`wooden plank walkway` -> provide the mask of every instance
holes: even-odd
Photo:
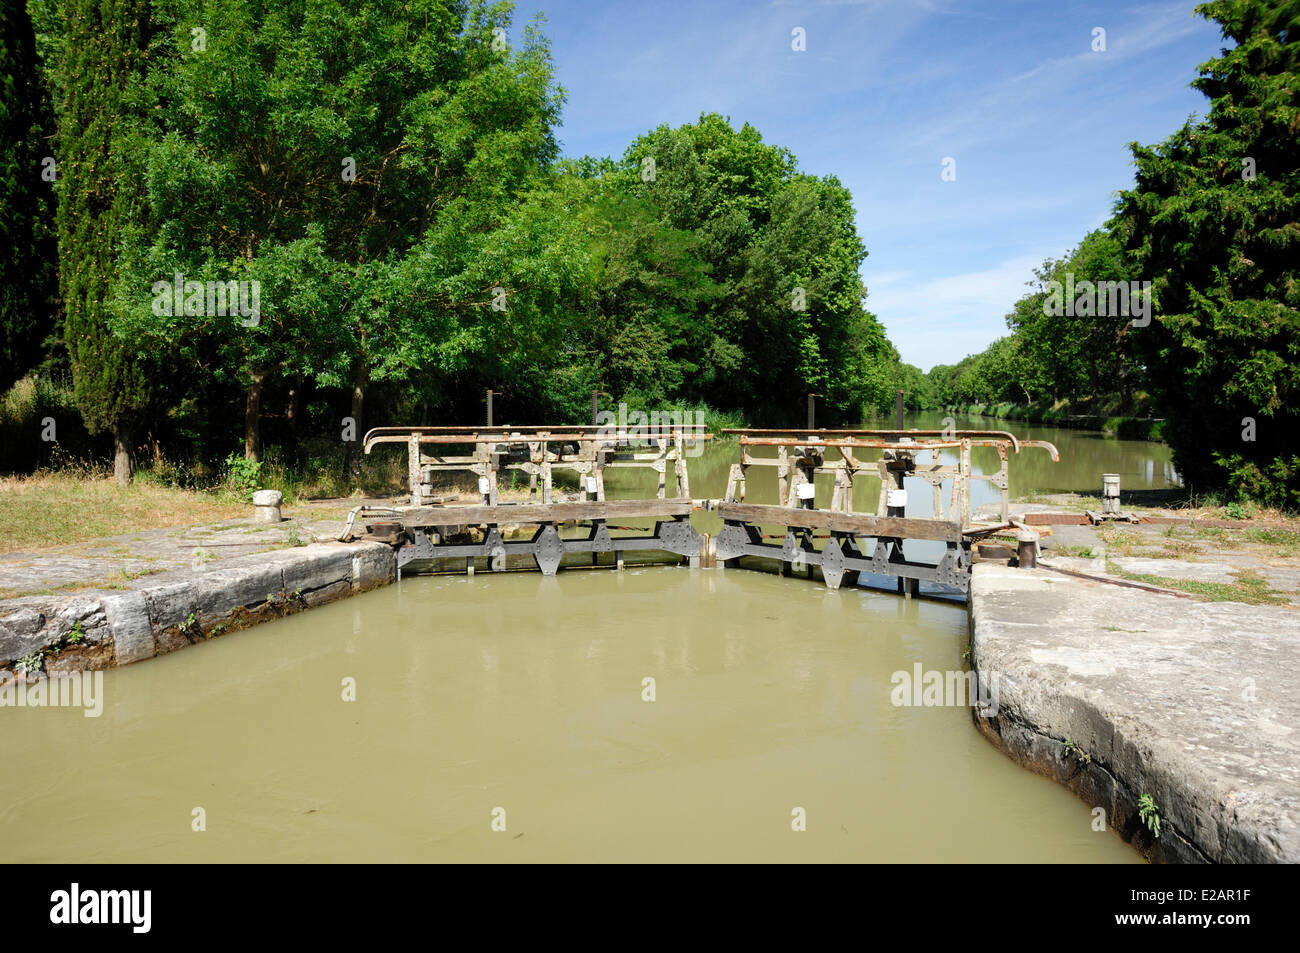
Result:
[[[703,539],[689,521],[696,504],[688,498],[530,504],[511,504],[425,507],[405,512],[400,521],[406,541],[398,549],[398,573],[406,567],[429,568],[447,560],[463,560],[466,573],[474,573],[477,559],[486,559],[489,571],[505,571],[508,557],[530,557],[544,575],[554,575],[566,555],[589,555],[591,565],[598,565],[603,554],[609,554],[612,566],[622,569],[626,552],[654,550],[685,557],[693,567],[699,567],[703,554]],[[652,520],[653,529],[642,535],[611,535],[609,520]],[[587,525],[586,537],[562,538],[556,524],[582,523]],[[534,526],[531,539],[505,539],[501,527]]]
[[[957,542],[962,539],[962,529],[957,523],[940,520],[900,517],[880,517],[872,515],[771,505],[719,502],[714,510],[725,521],[734,521],[762,525],[787,527],[855,534],[865,536]]]

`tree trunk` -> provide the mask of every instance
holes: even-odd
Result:
[[[1133,399],[1132,384],[1125,355],[1121,349],[1118,354],[1117,376],[1121,401],[1121,409],[1123,413],[1128,414],[1132,412]]]
[[[303,380],[301,376],[296,376],[292,382],[290,387],[288,405],[286,411],[286,418],[289,435],[296,440],[297,432],[301,409],[303,386]]]
[[[353,420],[354,440],[347,445],[348,474],[352,480],[359,481],[361,476],[361,441],[364,434],[363,423],[365,389],[368,383],[368,367],[363,357],[358,356],[354,367],[350,414]]]
[[[115,450],[114,457],[114,476],[118,485],[127,486],[132,482],[133,474],[132,443],[132,427],[128,424],[120,422],[113,429]]]
[[[265,375],[261,372],[255,372],[247,389],[245,428],[245,458],[249,460],[260,461],[262,457],[262,446],[260,430],[260,409],[263,384]]]

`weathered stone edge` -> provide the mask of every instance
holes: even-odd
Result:
[[[1293,863],[1297,859],[1280,855],[1277,841],[1266,831],[1227,815],[1211,791],[1195,791],[1190,775],[1147,762],[1142,748],[1116,720],[1075,694],[1059,707],[1067,712],[1066,724],[1051,723],[1051,719],[1042,719],[1018,692],[1016,680],[999,679],[998,715],[986,719],[973,710],[973,721],[984,736],[1023,767],[1065,786],[1090,806],[1105,808],[1107,825],[1154,863]],[[978,635],[985,598],[972,579],[968,616],[971,669],[981,672],[981,646]],[[1138,816],[1138,799],[1142,791],[1158,790],[1161,810],[1160,838],[1154,838]],[[1126,755],[1110,763],[1093,753],[1086,759],[1067,750],[1065,739],[1106,738],[1106,744],[1089,745],[1091,752],[1108,750]],[[1199,837],[1199,830],[1212,836]]]
[[[44,652],[46,671],[59,673],[115,667],[164,654],[222,634],[388,584],[396,577],[395,551],[385,544],[361,542],[346,545],[329,543],[237,557],[203,570],[170,573],[141,588],[118,592],[78,592],[63,598],[28,597],[0,606],[0,670],[12,670],[18,659]]]
[[[1086,760],[1068,750],[1063,739],[1055,738],[1002,710],[993,718],[974,716],[975,725],[987,739],[1026,769],[1061,784],[1090,806],[1104,808],[1107,826],[1151,861],[1157,863],[1213,863],[1212,859],[1166,818],[1162,817],[1159,838],[1154,838],[1138,815],[1138,793],[1114,774],[1110,766],[1091,758]]]

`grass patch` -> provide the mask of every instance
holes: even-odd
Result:
[[[1193,537],[1211,542],[1218,548],[1226,549],[1237,548],[1240,544],[1240,535],[1239,531],[1224,528],[1210,527],[1193,527],[1192,532]]]
[[[1073,545],[1065,546],[1053,546],[1050,551],[1051,553],[1062,556],[1078,558],[1091,559],[1096,557],[1096,553],[1089,547]]]
[[[95,587],[93,582],[83,580],[30,589],[0,589],[0,599],[6,599],[38,595],[54,595],[61,592],[66,592]]]
[[[1300,532],[1287,529],[1275,529],[1252,527],[1245,530],[1244,535],[1247,542],[1264,547],[1273,555],[1282,558],[1295,558],[1300,557]]]
[[[167,571],[164,566],[138,570],[123,570],[101,577],[95,577],[38,588],[22,590],[0,588],[0,600],[37,595],[54,595],[60,593],[94,589],[117,590],[130,589],[127,583],[148,576]]]
[[[155,567],[151,568],[136,570],[123,570],[117,576],[124,581],[130,581],[166,571],[164,567]],[[118,577],[109,577],[112,579]]]
[[[1171,525],[1162,536],[1167,550],[1179,553],[1204,553],[1204,549],[1195,546],[1190,540],[1201,541],[1218,550],[1236,550],[1247,548],[1260,555],[1284,559],[1294,559],[1300,557],[1300,531],[1285,527],[1260,527],[1229,528],[1196,526],[1176,527]]]
[[[1254,572],[1244,571],[1237,573],[1233,583],[1210,582],[1182,579],[1126,571],[1108,562],[1107,567],[1108,573],[1127,580],[1186,593],[1202,601],[1219,602],[1238,602],[1255,605],[1281,605],[1290,602],[1285,596],[1270,587],[1266,579]]]
[[[90,478],[78,473],[43,473],[28,477],[0,479],[0,553],[71,544],[130,532],[250,516],[248,507],[218,495],[144,483],[120,487],[110,478]]]
[[[1249,550],[1255,554],[1292,560],[1300,555],[1300,531],[1284,527],[1251,527],[1233,528],[1195,525],[1169,526],[1159,534],[1143,533],[1116,523],[1106,523],[1097,530],[1098,538],[1113,556],[1140,556],[1153,558],[1186,559],[1222,552]]]

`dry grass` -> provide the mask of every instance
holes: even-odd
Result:
[[[1296,528],[1295,520],[1280,526],[1251,526],[1236,528],[1185,526],[1171,526],[1164,536],[1167,546],[1176,548],[1195,547],[1202,552],[1209,550],[1218,552],[1237,551],[1275,559],[1291,560],[1300,557],[1300,528]]]
[[[1144,533],[1117,523],[1107,523],[1098,528],[1097,535],[1111,556],[1138,556],[1158,558],[1184,559],[1237,552],[1284,560],[1300,558],[1300,528],[1294,519],[1278,519],[1279,525],[1249,525],[1230,527],[1191,525],[1170,525],[1161,533]]]
[[[1285,605],[1290,602],[1286,595],[1271,588],[1267,580],[1255,572],[1246,570],[1235,573],[1233,583],[1214,582],[1168,577],[1127,571],[1107,562],[1107,572],[1121,578],[1162,588],[1184,592],[1201,601],[1215,601],[1238,602],[1255,605]]]
[[[59,583],[50,586],[27,589],[0,588],[0,601],[18,597],[40,595],[52,595],[62,592],[69,592],[88,589],[121,590],[132,588],[127,584],[142,577],[167,571],[161,567],[147,570],[131,571],[125,570],[98,577],[90,577],[74,582]]]
[[[1159,558],[1184,559],[1201,555],[1204,551],[1202,547],[1187,540],[1175,538],[1170,536],[1158,552],[1151,554]]]
[[[1112,555],[1128,556],[1137,553],[1142,547],[1144,543],[1149,543],[1149,539],[1138,531],[1126,528],[1118,523],[1105,523],[1097,530],[1097,536],[1107,547],[1107,551]]]
[[[123,489],[110,478],[44,473],[29,477],[0,479],[0,553],[75,543],[137,531],[250,516],[248,505],[214,494],[137,483]]]

